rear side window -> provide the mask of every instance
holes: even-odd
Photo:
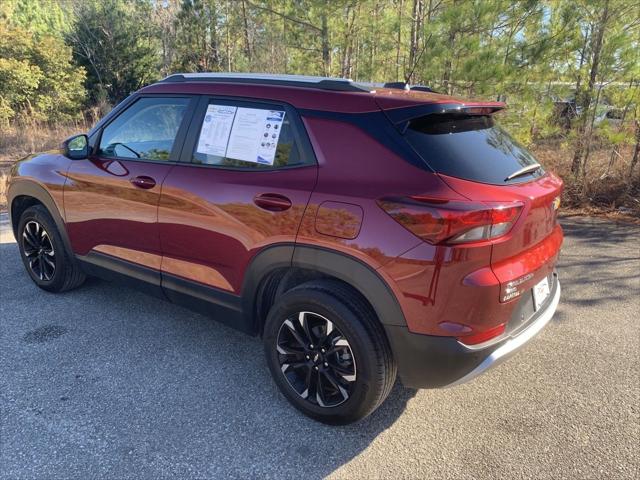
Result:
[[[488,116],[475,116],[455,114],[440,114],[426,116],[411,121],[404,136],[408,142],[432,169],[445,175],[484,183],[495,184],[516,183],[530,180],[543,174],[542,168],[506,181],[506,179],[521,169],[538,163],[531,154]]]
[[[104,128],[100,142],[99,155],[103,157],[168,161],[177,135],[190,100],[186,98],[173,98],[160,97],[156,98],[142,98],[138,100]]]
[[[191,162],[198,164],[254,170],[300,166],[312,163],[312,159],[303,154],[292,113],[282,106],[211,98],[200,124]]]

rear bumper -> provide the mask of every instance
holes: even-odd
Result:
[[[442,337],[410,333],[406,327],[384,325],[397,363],[399,376],[404,386],[412,388],[438,388],[458,385],[469,381],[493,367],[501,363],[519,350],[543,329],[553,316],[559,303],[561,289],[555,273],[551,294],[545,305],[528,320],[526,327],[517,330],[517,334],[508,337],[497,343],[482,349],[467,347],[452,337]]]

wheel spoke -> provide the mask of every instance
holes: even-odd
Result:
[[[298,316],[298,320],[303,329],[304,332],[308,340],[309,345],[312,345],[318,343],[317,340],[313,334],[312,330],[309,325],[307,312],[300,312]]]
[[[31,261],[30,264],[31,268],[35,275],[37,275],[40,280],[44,280],[43,274],[42,271],[42,265],[40,257],[37,257]],[[36,267],[37,264],[37,269]]]
[[[315,370],[313,368],[309,368],[306,373],[305,376],[304,381],[305,389],[301,395],[303,398],[307,398],[311,392],[312,388],[312,381],[314,374]]]
[[[284,363],[283,363],[281,368],[283,372],[284,372],[290,369],[296,369],[304,367],[308,367],[307,362],[305,361],[288,361]]]
[[[332,346],[327,350],[327,354],[332,354],[337,352],[346,348],[350,349],[350,346],[346,339],[341,335],[338,335],[333,338],[332,342]]]
[[[44,263],[48,265],[52,268],[55,268],[55,264],[51,259],[46,256],[44,256],[43,255],[42,260],[44,260]]]
[[[286,325],[289,331],[298,344],[305,348],[309,342],[302,338],[291,321],[289,320],[285,320],[284,325]]]
[[[348,399],[348,394],[345,388],[341,385],[339,383],[333,376],[330,372],[324,370],[322,373],[329,382],[336,390],[336,391],[340,393],[344,400]]]
[[[316,400],[321,407],[325,407],[326,406],[326,402],[322,385],[321,375],[317,373],[316,378]]]
[[[48,281],[52,279],[55,269],[55,264],[50,258],[43,254],[40,261],[43,271],[44,279]]]
[[[54,254],[54,249],[50,239],[47,234],[42,246],[43,252],[47,254],[48,255],[53,256]]]
[[[334,330],[334,326],[332,322],[327,319],[326,321],[325,338],[328,338]]]
[[[26,233],[28,238],[35,248],[39,248],[40,244],[40,242],[38,238],[36,233],[30,229],[28,229],[24,232]]]
[[[30,247],[37,249],[38,247],[37,243],[31,236],[27,229],[24,230],[23,235],[24,240],[28,243]]]
[[[52,275],[52,274],[49,273],[49,268],[50,268],[46,263],[41,260],[42,271],[43,275],[43,279],[48,281],[49,280],[51,279]]]
[[[333,361],[329,361],[330,366],[334,371],[336,373],[346,381],[351,382],[355,381],[356,377],[355,371],[356,370],[352,371],[341,366],[337,364]]]
[[[323,330],[318,340],[318,344],[324,345],[327,349],[331,348],[332,342],[332,338],[336,331],[333,322],[325,318],[323,318],[325,325],[323,326]]]
[[[295,349],[286,345],[282,345],[280,344],[276,347],[279,354],[286,355],[300,356],[304,355],[304,351],[303,350]]]

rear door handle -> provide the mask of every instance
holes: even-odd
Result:
[[[145,189],[149,189],[153,188],[156,184],[155,180],[148,176],[136,176],[138,177],[131,178],[130,181],[133,185],[139,188]]]
[[[282,195],[271,193],[267,193],[256,196],[254,199],[254,203],[259,207],[265,210],[271,211],[273,212],[284,211],[290,208],[292,204],[290,200],[286,197]]]

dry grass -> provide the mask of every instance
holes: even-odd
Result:
[[[17,160],[27,155],[35,152],[39,152],[55,148],[66,138],[74,134],[88,131],[90,126],[81,121],[74,124],[62,125],[45,125],[34,122],[35,123],[15,124],[0,129],[0,164],[12,163]]]
[[[587,170],[585,186],[571,174],[570,169],[572,151],[558,143],[539,145],[532,149],[534,153],[547,169],[553,170],[565,180],[565,192],[563,196],[563,208],[573,213],[614,215],[617,219],[626,217],[640,219],[640,168],[637,168],[633,178],[629,178],[629,164],[632,152],[630,146],[614,155],[614,163],[609,167],[611,156],[611,148],[600,145],[592,151]],[[83,122],[70,125],[52,125],[30,124],[16,125],[0,129],[0,211],[6,210],[6,181],[10,166],[17,160],[32,153],[56,148],[62,140],[73,134],[88,131],[90,126]]]
[[[614,154],[612,164],[612,149],[606,146],[602,146],[592,151],[588,162],[584,184],[581,178],[576,178],[570,170],[573,151],[557,143],[536,146],[532,150],[536,157],[548,170],[552,170],[565,181],[565,189],[563,195],[562,204],[565,211],[593,215],[602,215],[613,216],[620,219],[627,217],[640,219],[640,168],[636,168],[633,177],[629,177],[629,167],[632,154],[632,147],[627,147]]]
[[[7,172],[0,170],[0,212],[5,211],[7,207],[6,204],[7,182],[8,178]]]
[[[50,125],[33,122],[1,126],[0,131],[0,211],[6,211],[6,184],[9,169],[14,162],[32,153],[44,151],[56,148],[66,138],[74,134],[88,131],[90,126],[81,121],[73,124],[59,125]]]

